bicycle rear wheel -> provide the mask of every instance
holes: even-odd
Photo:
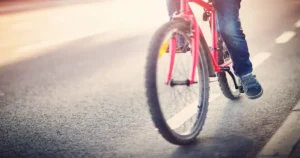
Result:
[[[170,65],[170,61],[169,61],[171,53],[161,51],[164,47],[166,51],[168,44],[165,42],[169,40],[168,35],[172,38],[175,32],[183,36],[186,42],[185,46],[191,45],[191,40],[189,36],[189,23],[183,20],[177,19],[178,20],[173,20],[165,24],[157,30],[152,39],[148,51],[146,66],[146,80],[145,84],[147,101],[152,119],[160,134],[169,142],[176,145],[187,145],[194,142],[202,129],[204,125],[208,109],[209,87],[209,81],[207,65],[205,56],[201,45],[200,51],[197,68],[196,67],[197,72],[195,80],[198,83],[185,85],[185,82],[181,82],[180,86],[174,84],[176,80],[178,81],[187,81],[190,77],[189,73],[193,64],[186,64],[190,61],[192,61],[193,57],[191,53],[191,49],[186,49],[187,51],[179,52],[175,53],[174,67],[172,79],[168,85],[164,84],[168,75],[168,69]],[[185,67],[189,65],[189,69],[184,69],[187,71],[179,71],[179,68]],[[161,71],[165,69],[159,69],[166,66],[166,71]],[[166,103],[165,100],[169,100],[173,103]],[[183,60],[184,60],[183,64],[176,64]],[[183,96],[186,96],[185,99],[179,99]],[[168,95],[166,92],[174,92]],[[160,72],[164,75],[160,77]],[[168,108],[163,108],[165,104]]]
[[[240,89],[235,87],[234,81],[233,79],[228,72],[218,72],[217,74],[219,85],[224,96],[229,99],[234,100],[236,100],[240,98]],[[222,38],[219,38],[218,43],[218,49],[219,47],[218,54],[218,64],[221,65],[225,63],[230,63],[228,65],[232,71],[232,63],[229,51],[228,51],[226,46]],[[237,82],[237,78],[233,75],[233,76]]]

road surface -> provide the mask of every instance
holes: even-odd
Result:
[[[249,100],[244,96],[238,101],[230,101],[223,97],[215,82],[211,83],[211,95],[217,97],[210,102],[207,121],[196,145],[188,147],[180,147],[169,144],[156,131],[150,118],[146,102],[144,84],[144,71],[146,52],[149,41],[155,29],[168,19],[165,9],[165,3],[159,0],[147,1],[122,1],[112,0],[101,2],[76,4],[72,5],[6,13],[0,14],[0,28],[1,32],[0,43],[0,134],[0,157],[101,157],[106,158],[123,157],[200,158],[235,158],[254,157],[278,128],[300,98],[300,53],[299,48],[300,38],[300,1],[292,0],[255,0],[242,2],[241,18],[248,41],[255,72],[264,89],[264,94],[262,98],[257,100]]]

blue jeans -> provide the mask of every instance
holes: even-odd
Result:
[[[252,72],[252,64],[249,58],[250,56],[248,49],[248,46],[246,41],[245,36],[241,27],[241,23],[239,19],[239,13],[241,0],[213,0],[217,15],[217,20],[218,30],[220,33],[230,53],[233,62],[233,66],[234,72],[237,76],[242,76]],[[180,0],[167,0],[167,5],[168,13],[170,17],[173,15],[174,11],[179,10],[180,6]]]

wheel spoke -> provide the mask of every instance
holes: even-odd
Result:
[[[160,53],[160,58],[158,59],[154,52],[159,52],[159,47],[165,41],[165,37],[171,30],[175,30],[182,34],[186,38],[184,44],[185,48],[191,41],[190,36],[187,35],[186,30],[189,30],[189,25],[185,21],[175,20],[166,24],[158,30],[153,38],[149,49],[146,70],[146,81],[147,99],[150,110],[151,117],[159,131],[165,139],[174,144],[188,144],[194,141],[201,130],[204,123],[205,116],[207,112],[208,100],[207,98],[198,98],[201,97],[208,97],[208,94],[202,95],[198,93],[209,93],[206,91],[202,91],[198,88],[208,88],[208,82],[202,82],[202,80],[209,80],[207,71],[203,71],[203,68],[207,69],[206,63],[198,66],[198,73],[196,73],[201,79],[196,76],[195,81],[198,83],[187,85],[183,84],[185,80],[190,79],[191,67],[193,64],[193,56],[185,49],[183,52],[177,53],[174,61],[173,74],[171,78],[173,81],[177,81],[175,85],[168,85],[164,84],[168,73],[168,67],[170,63],[170,53]],[[199,112],[197,107],[199,103],[199,99],[204,101],[201,113],[201,117],[198,113]],[[175,126],[176,129],[170,129],[171,125],[165,124],[166,123],[170,123]],[[201,52],[199,59],[204,59]],[[160,68],[164,68],[161,71]]]

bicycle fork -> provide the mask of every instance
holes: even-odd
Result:
[[[170,85],[171,87],[179,85],[184,85],[188,86],[192,84],[199,83],[194,80],[197,66],[199,57],[200,43],[200,38],[198,35],[200,31],[198,27],[197,28],[196,23],[191,23],[193,24],[192,28],[194,28],[191,35],[192,43],[192,55],[193,59],[192,66],[192,71],[190,75],[190,79],[184,80],[173,80],[172,78],[174,66],[176,51],[176,45],[177,43],[176,34],[173,34],[172,38],[170,40],[169,50],[170,54],[170,63],[169,70],[167,78],[166,85]]]

